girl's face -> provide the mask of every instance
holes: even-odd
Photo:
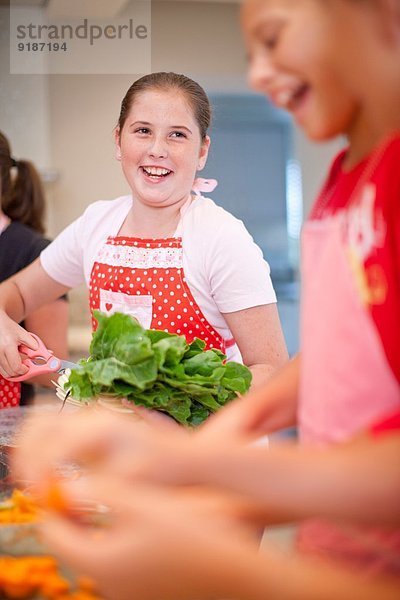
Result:
[[[354,14],[354,3],[343,0],[252,0],[246,0],[242,12],[242,20],[249,57],[249,76],[252,87],[266,95],[276,105],[289,111],[310,138],[317,140],[327,139],[342,133],[349,133],[359,118],[363,96],[355,84],[356,74],[353,56],[361,54],[349,35],[354,24],[350,22]]]
[[[134,100],[121,132],[116,132],[117,157],[121,162],[123,171],[132,191],[134,198],[146,205],[154,207],[166,207],[186,200],[191,190],[196,172],[204,167],[207,159],[210,138],[201,139],[200,131],[192,110],[183,94],[176,90],[153,90],[140,93]]]

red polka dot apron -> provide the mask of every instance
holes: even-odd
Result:
[[[21,383],[9,381],[0,376],[0,409],[14,407],[19,405],[21,396]]]
[[[118,312],[128,313],[137,318],[143,327],[147,328],[163,330],[185,336],[189,344],[197,337],[205,341],[207,349],[216,348],[223,352],[235,343],[234,339],[226,340],[212,327],[197,304],[186,281],[183,265],[182,237],[155,239],[147,239],[115,236],[109,237],[99,252],[92,269],[90,280],[90,304],[91,312],[98,309],[107,314]],[[93,330],[97,323],[92,318]]]
[[[90,305],[91,311],[98,309],[107,314],[118,312],[128,313],[137,318],[142,327],[163,330],[185,336],[189,344],[197,337],[204,340],[207,348],[219,348],[223,353],[228,345],[222,337],[208,322],[196,302],[186,282],[183,266],[182,238],[147,239],[110,236],[101,249],[93,266],[90,281]],[[93,329],[97,325],[93,322]]]

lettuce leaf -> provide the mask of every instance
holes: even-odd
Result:
[[[89,358],[81,360],[78,368],[72,371],[64,387],[71,390],[72,398],[86,400],[104,394],[122,397],[135,404],[164,412],[183,425],[197,426],[232,399],[248,390],[251,383],[251,373],[247,367],[238,363],[226,362],[226,356],[217,349],[205,350],[205,342],[198,339],[187,345],[186,337],[155,330],[145,330],[136,319],[126,314],[116,313],[110,316],[95,310],[94,316],[99,324],[91,341]]]

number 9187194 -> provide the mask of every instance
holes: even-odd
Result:
[[[52,52],[67,51],[67,46],[66,42],[61,43],[57,42],[19,42],[18,45],[18,51],[23,52],[23,51],[32,52],[43,52],[48,51]]]

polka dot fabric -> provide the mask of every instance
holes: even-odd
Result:
[[[90,284],[90,305],[91,311],[98,309],[110,314],[117,311],[129,313],[137,317],[144,327],[166,331],[180,335],[184,335],[190,344],[196,337],[205,341],[207,349],[216,348],[225,352],[225,341],[208,322],[195,301],[186,281],[183,268],[182,238],[150,239],[143,239],[123,237],[110,237],[99,253],[98,258],[92,268]],[[92,325],[95,330],[96,324],[93,318]]]
[[[7,380],[0,376],[0,409],[14,407],[18,406],[20,402],[21,392],[21,386],[20,382],[12,382]]]

